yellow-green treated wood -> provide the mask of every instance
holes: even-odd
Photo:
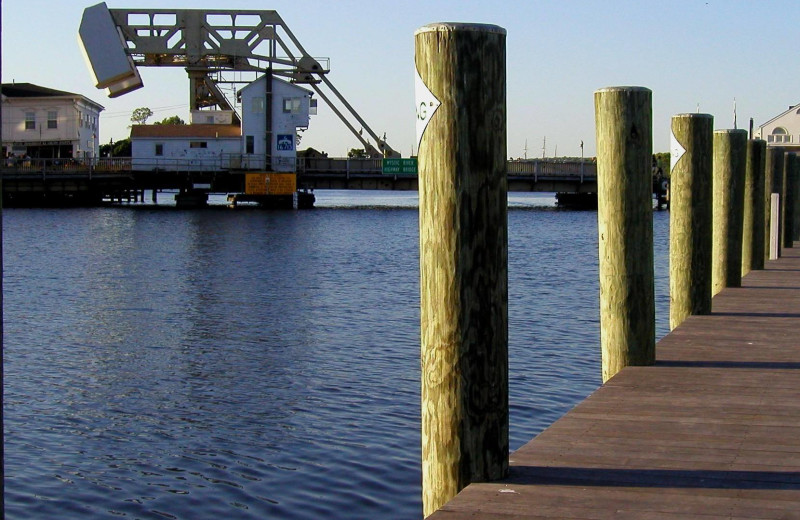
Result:
[[[794,240],[800,240],[800,156],[795,152],[794,171],[794,191],[793,195],[794,199],[794,215],[793,228],[794,232],[793,237]]]
[[[712,297],[726,287],[741,287],[741,277],[744,187],[746,159],[747,130],[716,130],[714,134],[713,186],[712,267]]]
[[[764,223],[766,218],[765,193],[765,181],[766,141],[759,139],[750,139],[747,144],[746,172],[743,220],[742,276],[746,275],[750,270],[759,270],[764,269],[765,249],[765,227]]]
[[[625,366],[654,364],[655,358],[654,292],[651,159],[652,155],[652,91],[642,87],[611,87],[598,90],[594,93],[597,148],[599,257],[601,346],[602,354],[602,376],[604,383]]]
[[[793,153],[784,153],[784,177],[783,198],[784,202],[782,215],[783,219],[783,248],[789,248],[793,247],[794,235],[794,214],[796,210],[795,203],[795,189],[797,181],[795,168],[796,160],[796,155]]]
[[[770,213],[769,236],[770,241],[769,254],[769,260],[775,260],[779,258],[781,240],[780,239],[779,229],[780,215],[780,193],[771,193]]]
[[[767,151],[765,171],[765,203],[766,211],[765,227],[766,231],[765,238],[765,259],[769,261],[771,248],[770,241],[770,226],[771,208],[772,200],[771,196],[773,193],[781,195],[783,188],[783,150],[776,148],[769,148],[768,146]],[[778,251],[776,258],[780,255],[780,246],[782,241],[778,240]],[[780,226],[777,222],[777,232],[780,233]],[[782,197],[779,197],[779,204],[783,204]],[[778,215],[781,215],[779,210]]]
[[[674,329],[691,314],[710,314],[711,308],[712,197],[713,116],[706,114],[679,114],[672,117],[671,130],[673,138],[685,152],[671,165],[670,182],[670,329]]]
[[[424,516],[430,515],[471,482],[495,480],[508,475],[507,228],[505,30],[496,26],[443,23],[425,26],[415,33],[415,64],[422,82],[441,104],[430,119],[419,144],[419,166],[422,411],[422,479]]]

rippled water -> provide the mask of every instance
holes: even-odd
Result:
[[[317,193],[320,209],[299,212],[231,211],[221,208],[185,212],[149,207],[98,209],[4,211],[5,399],[6,513],[8,518],[253,518],[420,518],[418,242],[416,200],[408,194]],[[517,196],[509,213],[509,303],[512,449],[521,445],[599,386],[596,212],[562,212],[541,207],[541,199]],[[666,259],[667,213],[655,213],[658,335],[667,333]]]

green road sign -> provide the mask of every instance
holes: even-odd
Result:
[[[404,174],[417,175],[418,171],[418,165],[417,158],[384,158],[382,162],[382,174]]]

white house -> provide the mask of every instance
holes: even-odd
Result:
[[[790,108],[772,119],[761,125],[756,133],[758,137],[767,141],[767,146],[772,147],[779,146],[791,150],[800,150],[800,104],[790,106]]]
[[[267,132],[267,115],[266,110],[267,88],[267,79],[264,75],[239,91],[242,112],[243,160],[249,161],[251,167],[259,169],[266,168],[266,157],[271,156],[271,170],[278,172],[295,172],[298,137],[298,129],[306,129],[309,124],[310,116],[316,113],[316,100],[312,100],[312,92],[289,82],[273,77],[272,82],[271,132]]]
[[[241,167],[239,162],[241,151],[241,130],[238,125],[224,124],[191,124],[189,125],[135,125],[131,127],[132,169],[142,171],[158,170],[211,171]]]
[[[2,83],[2,146],[3,158],[8,155],[25,156],[36,158],[84,158],[97,157],[99,149],[99,115],[104,107],[79,94],[72,93],[39,86],[29,83]]]

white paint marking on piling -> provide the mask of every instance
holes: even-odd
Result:
[[[670,175],[682,156],[685,154],[686,150],[676,138],[673,131],[671,129],[670,134],[670,155],[671,159],[670,170]]]
[[[416,67],[415,68],[415,91],[416,113],[416,126],[417,148],[418,151],[426,127],[441,103],[429,89],[422,79]]]

